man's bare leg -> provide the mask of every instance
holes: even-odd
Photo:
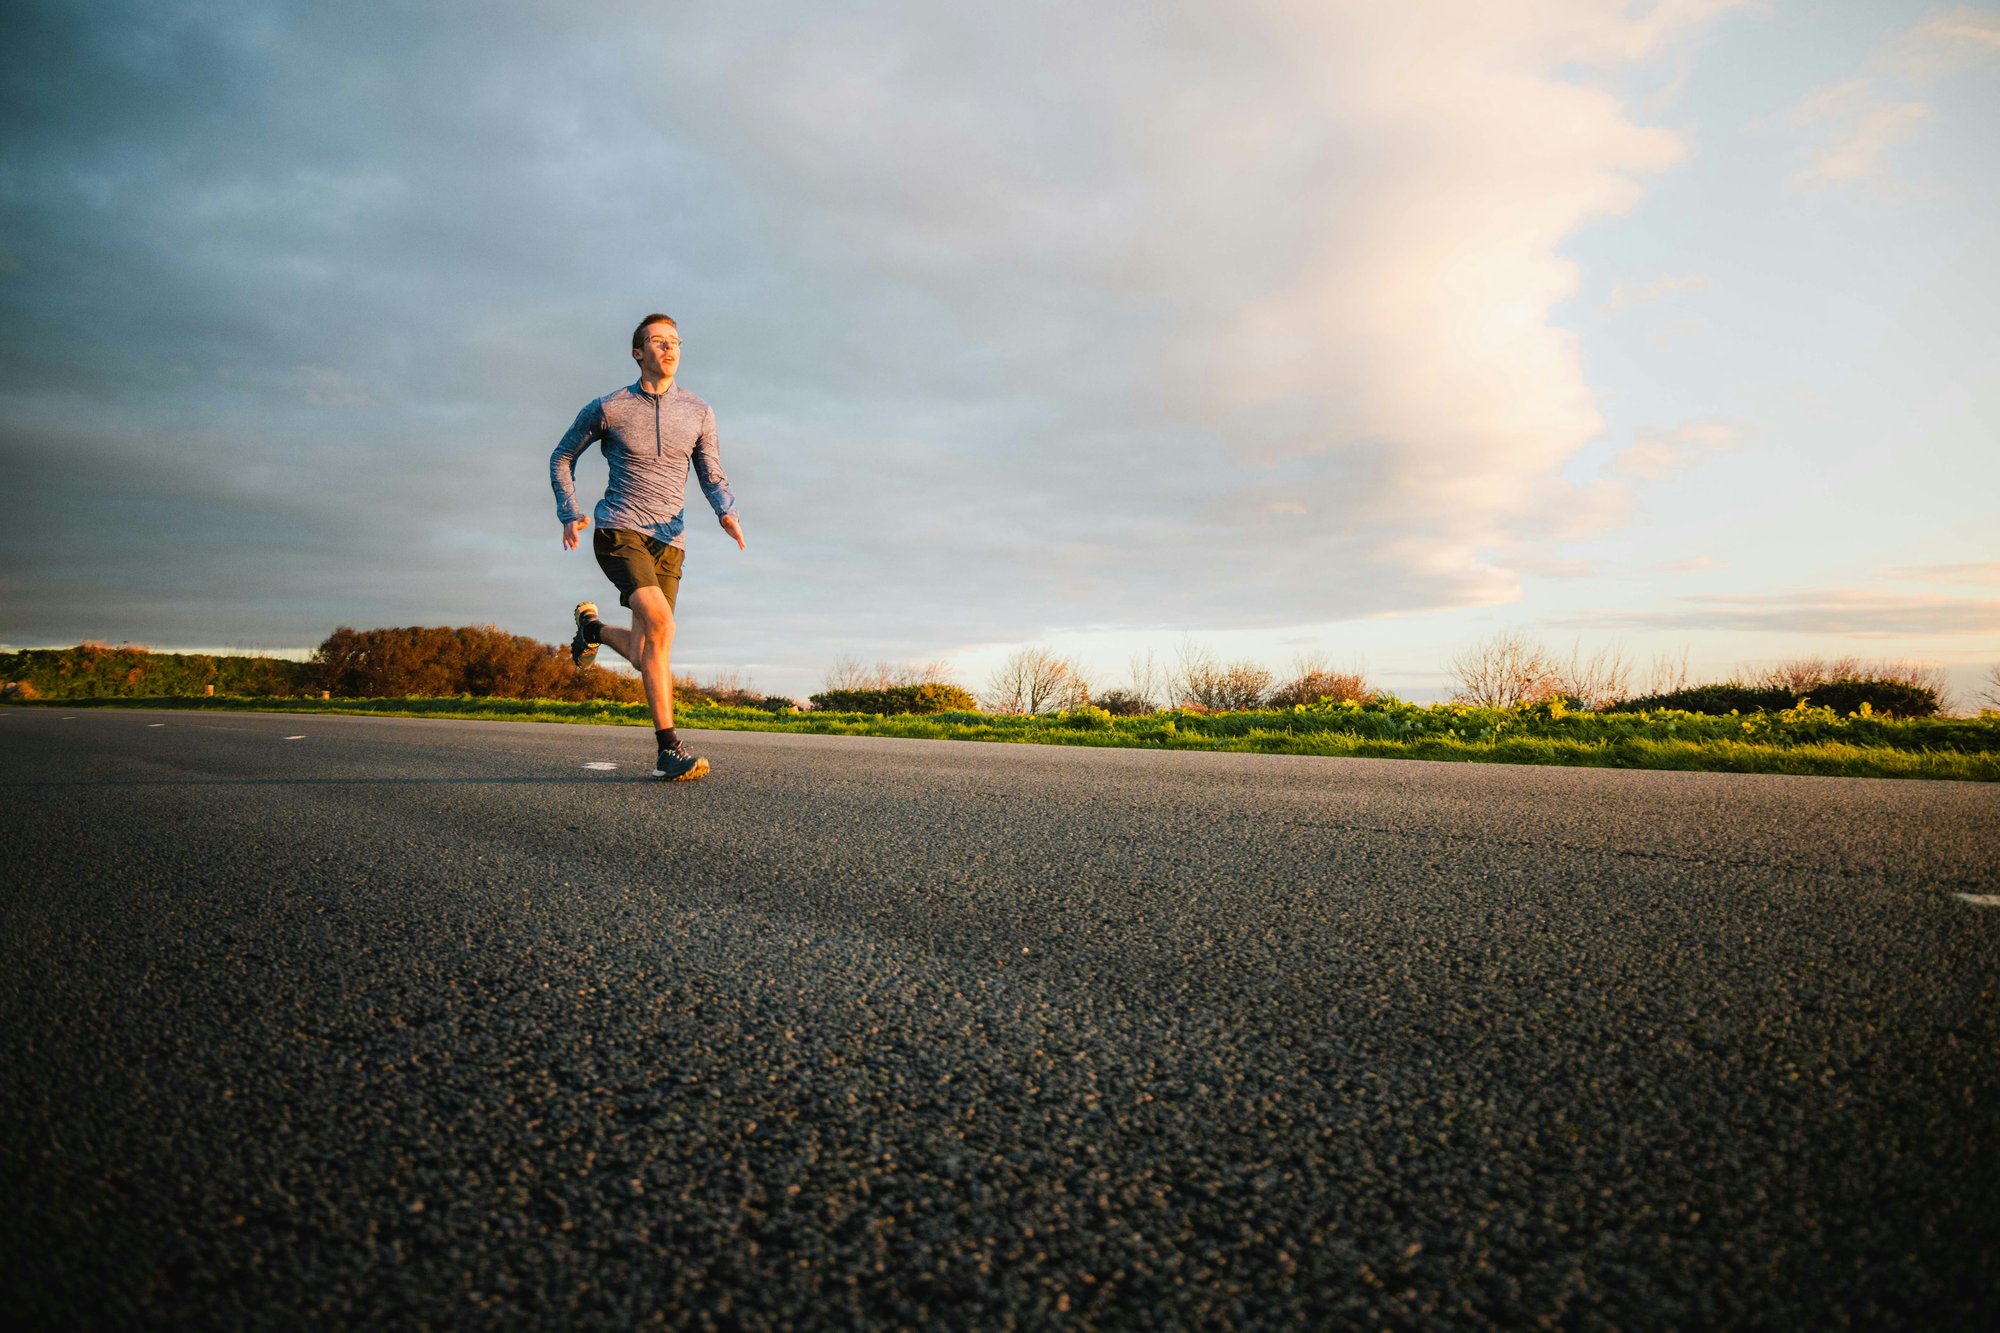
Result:
[[[656,730],[674,727],[670,651],[675,629],[674,612],[659,588],[648,586],[635,589],[629,600],[634,619],[630,629],[604,624],[600,631],[602,643],[627,659],[639,672]]]

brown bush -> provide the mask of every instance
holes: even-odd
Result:
[[[1241,660],[1225,665],[1219,664],[1213,656],[1190,640],[1184,640],[1177,650],[1178,660],[1173,682],[1174,690],[1182,707],[1191,705],[1208,712],[1238,711],[1255,708],[1263,702],[1274,676],[1270,670],[1253,661]]]
[[[342,626],[321,643],[311,662],[310,683],[336,697],[380,697],[474,695],[480,697],[637,700],[644,696],[640,681],[595,666],[579,670],[569,659],[568,650],[509,633],[490,627],[402,627],[359,631]]]
[[[1275,708],[1317,704],[1325,701],[1362,702],[1371,697],[1375,692],[1361,673],[1333,671],[1322,656],[1311,654],[1300,657],[1295,663],[1291,678],[1270,693],[1267,702]]]

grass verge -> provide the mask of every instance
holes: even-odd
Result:
[[[753,709],[687,703],[677,710],[681,724],[702,728],[992,742],[1673,770],[1986,781],[2000,780],[2000,715],[1969,719],[1896,719],[1802,707],[1781,713],[1715,717],[1675,712],[1600,715],[1540,706],[1505,710],[1381,701],[1218,715],[1180,711],[1116,719],[1096,709],[1029,717],[961,712],[923,716],[838,713],[774,714]],[[649,726],[645,705],[618,702],[448,698],[343,699],[172,696],[38,701],[27,706],[72,710],[103,707],[273,712]]]

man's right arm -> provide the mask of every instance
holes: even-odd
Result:
[[[589,521],[577,508],[573,479],[575,462],[588,447],[603,436],[601,402],[593,401],[582,410],[554,449],[550,459],[550,478],[556,501],[559,521],[564,525],[564,547],[568,549],[577,545],[577,534]]]

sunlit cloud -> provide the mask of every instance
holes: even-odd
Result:
[[[2000,633],[2000,600],[1897,595],[1861,590],[1826,590],[1760,595],[1707,595],[1683,597],[1658,610],[1606,610],[1558,620],[1562,626],[1657,628],[1781,632],[1862,637],[1967,635]]]
[[[2000,14],[1963,6],[1923,23],[1890,42],[1882,55],[1882,62],[1894,72],[1923,83],[1963,71],[2000,55]]]
[[[1892,567],[1881,571],[1881,577],[1892,580],[1915,582],[1941,582],[2000,587],[2000,562],[1965,562],[1958,563]]]
[[[1655,480],[1692,465],[1710,454],[1731,448],[1738,443],[1741,433],[1737,427],[1720,421],[1696,421],[1669,429],[1648,429],[1637,432],[1633,441],[1613,462],[1613,471],[1640,480]]]
[[[1893,38],[1876,51],[1871,62],[1878,72],[1833,83],[1808,93],[1792,106],[1787,119],[1796,128],[1824,127],[1826,137],[1813,152],[1812,160],[1792,177],[1793,185],[1807,188],[1855,182],[1879,187],[1894,184],[1887,160],[1892,149],[1913,136],[1935,113],[1931,104],[1882,85],[1925,86],[2000,56],[2000,15],[1963,6],[1949,13],[1926,21]]]
[[[1665,275],[1644,283],[1630,284],[1623,282],[1614,283],[1604,306],[1605,313],[1616,313],[1633,305],[1664,300],[1691,291],[1702,289],[1708,285],[1709,279],[1702,274]]]
[[[1792,178],[1795,185],[1815,185],[1864,180],[1885,181],[1885,158],[1890,148],[1910,137],[1933,112],[1929,104],[1913,102],[1877,103],[1867,108],[1840,135],[1816,154],[1812,162]]]

